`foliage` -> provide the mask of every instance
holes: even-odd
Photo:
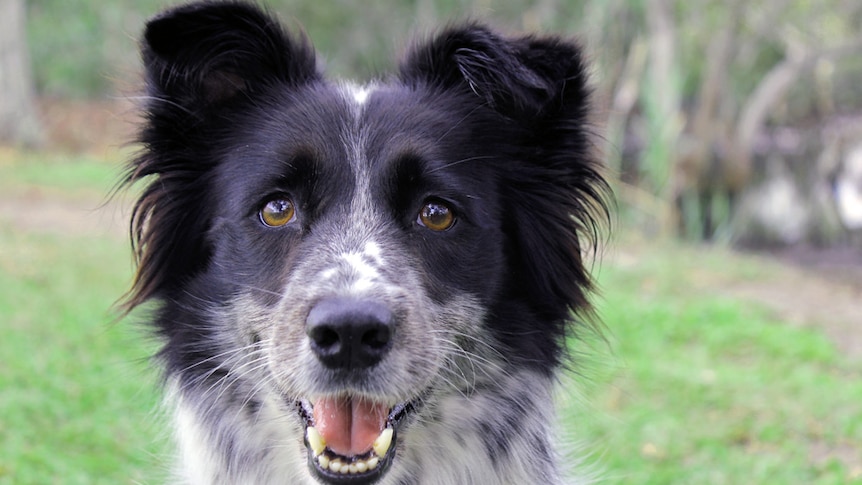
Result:
[[[28,0],[30,46],[38,89],[44,95],[63,97],[93,97],[116,94],[135,87],[138,68],[137,38],[142,31],[145,20],[167,6],[183,2],[158,0],[93,2],[85,0]],[[421,31],[448,19],[479,15],[500,9],[503,15],[514,16],[526,5],[527,1],[501,2],[493,6],[491,1],[446,0],[437,2],[393,0],[361,3],[343,0],[328,2],[285,0],[272,0],[264,4],[277,15],[293,30],[306,30],[322,54],[327,69],[337,75],[368,78],[387,67],[412,28]]]
[[[764,178],[764,160],[773,146],[762,135],[769,126],[812,126],[828,119],[862,112],[862,86],[856,81],[862,73],[862,39],[857,28],[862,22],[862,2],[843,0],[728,1],[710,0],[614,0],[587,2],[571,0],[390,0],[361,3],[346,1],[271,0],[264,3],[293,30],[306,30],[319,50],[325,69],[336,76],[368,80],[386,72],[411,39],[454,19],[485,18],[513,31],[550,31],[579,36],[595,62],[596,106],[600,125],[607,121],[607,150],[611,170],[620,176],[618,190],[626,201],[649,199],[649,227],[699,238],[731,240],[740,232],[732,222],[746,220],[736,214],[741,192]],[[36,81],[43,96],[130,96],[140,87],[136,42],[145,20],[165,6],[164,0],[90,2],[85,0],[29,0],[29,32]],[[810,192],[828,183],[800,173],[796,184],[812,207],[827,209],[829,204],[816,203],[826,195]],[[816,136],[796,155],[807,163],[809,154],[823,151]],[[814,219],[837,220],[834,214],[819,214]],[[835,240],[835,235],[819,234],[819,240]],[[829,231],[812,227],[811,232]]]
[[[136,45],[134,38],[143,23],[143,19],[160,8],[163,3],[157,0],[97,2],[82,0],[28,0],[28,35],[37,88],[43,95],[59,97],[89,97],[117,94],[112,82],[131,79],[131,73],[136,70],[138,57],[134,50]]]

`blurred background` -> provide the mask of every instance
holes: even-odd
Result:
[[[594,122],[618,201],[613,229],[594,264],[602,292],[596,301],[605,328],[602,334],[572,342],[575,372],[563,378],[559,435],[568,460],[598,476],[600,483],[862,483],[862,3],[857,0],[534,0],[391,0],[362,3],[344,0],[272,0],[265,3],[291,29],[305,29],[320,52],[326,69],[333,76],[369,80],[390,70],[410,39],[456,19],[484,18],[510,32],[549,32],[578,36],[592,60],[596,115]],[[158,346],[133,316],[118,324],[112,305],[128,287],[133,271],[126,233],[130,194],[112,194],[125,160],[134,153],[134,98],[141,88],[137,38],[147,17],[174,3],[166,0],[0,0],[0,483],[162,483],[170,467],[169,426],[159,410],[158,376],[147,362]]]

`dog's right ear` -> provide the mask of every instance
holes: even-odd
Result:
[[[147,183],[134,206],[130,231],[138,269],[132,288],[126,296],[123,308],[126,312],[152,298],[170,294],[207,267],[213,249],[207,239],[215,217],[207,197],[211,172],[217,161],[214,145],[223,138],[224,123],[231,123],[230,118],[222,115],[252,105],[271,88],[296,89],[321,79],[311,44],[303,37],[289,36],[274,19],[255,6],[239,2],[208,2],[204,1],[168,10],[147,23],[141,46],[146,78],[147,94],[143,108],[144,124],[138,138],[143,150],[130,164],[124,183],[130,185],[142,180]]]
[[[227,2],[223,3],[201,2],[186,5],[166,11],[148,22],[141,47],[150,95],[166,98],[193,112],[230,99],[239,94],[252,94],[274,84],[300,85],[319,77],[314,52],[305,37],[290,38],[274,19],[256,7],[242,3]]]

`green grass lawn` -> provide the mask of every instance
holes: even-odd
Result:
[[[772,264],[716,250],[640,242],[634,255],[613,252],[597,267],[603,292],[598,304],[610,346],[597,339],[575,343],[577,375],[565,377],[562,393],[563,446],[578,447],[605,484],[862,484],[862,364],[840,355],[830,341],[816,330],[789,326],[763,310],[722,295],[720,284],[763,279],[775,270]],[[155,346],[132,322],[112,323],[111,304],[128,288],[131,272],[128,244],[120,237],[25,231],[0,218],[0,464],[0,484],[111,484],[162,483],[169,463],[169,434],[159,411],[156,373],[146,363]],[[95,160],[62,160],[3,155],[0,159],[0,198],[38,191],[61,202],[64,197],[93,197],[97,204],[114,183],[118,166]]]
[[[131,267],[127,244],[118,238],[53,233],[49,228],[36,234],[23,231],[0,218],[0,416],[0,484],[83,484],[158,483],[165,465],[163,433],[156,424],[158,417],[157,376],[146,363],[155,347],[139,328],[128,322],[114,323],[113,303],[129,286]],[[0,194],[22,197],[16,203],[26,214],[28,194],[38,193],[37,197],[56,197],[61,205],[60,193],[73,200],[91,196],[95,208],[116,179],[116,167],[96,160],[76,160],[64,163],[55,157],[47,160],[25,155],[18,161],[0,158]]]
[[[565,416],[568,427],[586,436],[587,447],[597,453],[611,483],[642,484],[838,484],[862,482],[862,365],[839,355],[832,343],[816,330],[791,327],[754,306],[721,295],[721,287],[737,281],[757,281],[780,269],[771,263],[718,250],[670,245],[651,245],[632,258],[613,258],[599,270],[604,297],[599,305],[613,352],[601,352],[602,344],[575,344],[587,353],[586,403],[575,404]]]
[[[0,323],[3,338],[0,353],[0,483],[29,484],[104,484],[135,483],[152,476],[159,465],[157,433],[150,421],[155,410],[154,375],[145,364],[151,349],[130,324],[114,325],[109,309],[114,299],[127,287],[129,275],[125,246],[114,241],[21,234],[2,227],[0,234]]]

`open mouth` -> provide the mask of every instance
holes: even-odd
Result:
[[[299,413],[305,424],[305,441],[311,470],[323,482],[335,485],[349,485],[372,484],[386,473],[396,454],[397,425],[413,408],[412,403],[402,403],[392,407],[363,398],[344,396],[317,399],[314,403],[304,400],[296,402]]]

